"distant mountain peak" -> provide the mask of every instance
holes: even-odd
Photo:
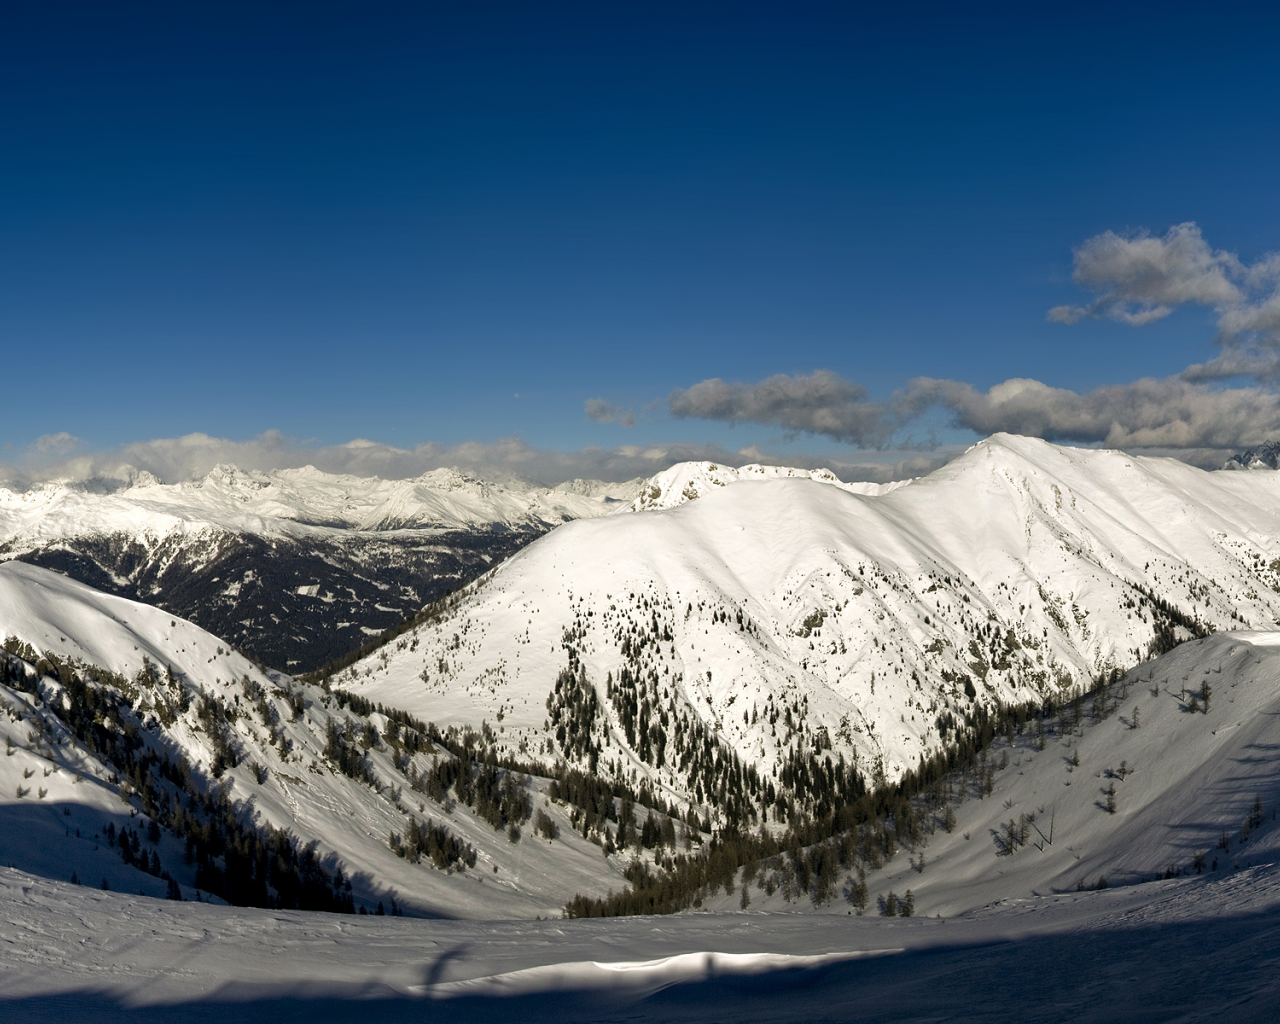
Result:
[[[1232,456],[1221,468],[1225,470],[1256,469],[1280,469],[1280,441],[1268,440],[1261,444],[1246,449],[1239,453]]]
[[[622,511],[637,512],[670,509],[702,497],[730,484],[745,480],[804,479],[831,485],[852,493],[875,495],[887,493],[910,482],[905,480],[881,484],[863,482],[847,483],[840,480],[831,470],[823,468],[811,470],[801,468],[748,464],[738,468],[707,461],[691,461],[677,464],[640,483],[637,496]]]

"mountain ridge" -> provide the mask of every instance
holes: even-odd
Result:
[[[16,558],[67,573],[98,588],[155,604],[197,621],[278,668],[302,672],[353,649],[567,519],[613,512],[634,494],[634,485],[579,481],[563,489],[493,484],[455,470],[436,470],[411,480],[391,481],[323,473],[311,467],[260,473],[220,465],[198,481],[167,485],[142,473],[128,486],[106,494],[60,483],[19,491],[0,488],[0,559]]]
[[[1280,468],[1280,441],[1268,440],[1258,445],[1245,449],[1229,458],[1221,468],[1225,470],[1248,470],[1269,469],[1274,470]]]
[[[1131,666],[1187,637],[1280,619],[1280,483],[1268,476],[1207,473],[1184,464],[997,435],[931,475],[878,495],[858,494],[803,478],[735,481],[675,507],[571,523],[544,537],[463,591],[445,619],[379,651],[346,670],[340,684],[438,721],[455,714],[503,722],[511,746],[553,744],[543,700],[560,671],[583,668],[602,703],[591,746],[621,771],[674,787],[689,786],[641,740],[623,741],[636,702],[654,718],[688,718],[724,735],[743,762],[772,778],[802,749],[828,752],[869,773],[881,762],[891,778],[940,747],[949,725],[975,702],[1042,700]],[[622,671],[646,681],[634,696],[608,695]]]

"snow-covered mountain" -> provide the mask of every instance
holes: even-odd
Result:
[[[1247,449],[1234,455],[1221,468],[1225,470],[1260,469],[1269,469],[1274,470],[1280,467],[1280,441],[1267,441],[1259,445]]]
[[[870,495],[888,493],[910,482],[906,480],[882,484],[862,482],[844,482],[828,469],[810,470],[753,464],[735,468],[713,462],[685,462],[659,473],[639,485],[638,493],[625,510],[635,512],[673,508],[711,493],[716,489],[741,480],[792,479],[809,479],[834,486],[852,493]]]
[[[13,561],[0,565],[0,664],[0,861],[41,875],[148,896],[218,894],[238,903],[341,909],[341,899],[369,909],[395,900],[410,913],[485,918],[556,914],[576,892],[621,888],[628,857],[608,858],[576,829],[565,806],[546,801],[549,780],[481,764],[487,741],[478,730],[434,737],[429,726],[367,708],[255,664],[206,631],[159,609],[103,593],[48,570]]]
[[[955,723],[976,706],[1049,699],[1209,630],[1271,626],[1280,615],[1280,476],[1205,472],[1176,461],[1060,447],[1032,439],[997,434],[932,475],[885,492],[862,494],[806,478],[736,479],[672,508],[570,523],[542,538],[477,582],[438,616],[341,673],[341,685],[437,722],[491,722],[506,749],[551,752],[702,799],[720,791],[730,768],[708,768],[700,751],[715,742],[746,771],[742,800],[759,806],[813,756],[892,778],[943,746]],[[688,467],[676,467],[669,480],[703,479]],[[568,669],[582,682],[570,689],[555,682]],[[706,479],[729,477],[702,467]]]
[[[594,899],[673,866],[670,844],[642,838],[643,807],[623,848],[623,803],[599,804],[599,790],[549,764],[533,777],[493,764],[499,730],[439,729],[255,666],[202,630],[150,607],[103,594],[36,566],[0,565],[0,631],[7,637],[0,697],[0,861],[42,876],[157,897],[221,894],[238,902],[316,906],[316,894],[362,907],[397,906],[418,914],[488,918],[556,914],[579,893]],[[867,912],[909,893],[915,914],[952,916],[1048,894],[1194,875],[1209,881],[1273,860],[1280,845],[1275,816],[1280,790],[1268,752],[1280,748],[1280,632],[1237,630],[1190,642],[1091,691],[1003,721],[982,749],[954,759],[955,770],[924,780],[886,816],[852,824],[791,854],[747,855],[730,862],[726,879],[698,890],[697,905],[705,911]],[[291,863],[311,888],[310,903],[289,885]],[[703,838],[677,821],[678,835],[691,834],[695,856]]]
[[[105,495],[66,483],[43,484],[23,491],[2,490],[6,535],[51,541],[88,528],[104,534],[152,523],[148,517],[160,516],[273,536],[307,536],[299,527],[324,527],[368,531],[429,529],[446,532],[498,524],[514,530],[601,514],[637,488],[640,482],[612,485],[594,481],[574,481],[551,489],[512,481],[499,485],[453,469],[437,469],[414,479],[396,480],[324,473],[312,467],[248,472],[221,464],[200,480],[165,485],[150,474],[141,474],[128,486]]]
[[[0,492],[0,558],[17,558],[64,572],[103,590],[151,603],[198,622],[269,664],[301,672],[342,654],[398,622],[429,601],[477,575],[560,522],[621,509],[635,494],[638,483],[615,485],[579,480],[553,488],[490,483],[454,470],[437,470],[407,481],[325,474],[310,467],[261,473],[220,466],[199,481],[169,485],[139,473],[129,487],[106,493],[62,483]]]
[[[314,685],[260,667],[193,623],[15,560],[0,565],[0,631],[7,645],[0,789],[0,858],[29,870],[156,894],[166,886],[286,902],[292,881],[272,890],[236,852],[280,843],[317,900],[390,901],[424,913],[532,916],[674,871],[686,836],[695,861],[707,826],[749,828],[756,837],[811,828],[808,857],[835,856],[841,867],[822,886],[790,859],[746,849],[752,873],[681,885],[705,907],[728,909],[748,882],[747,901],[778,909],[834,910],[860,864],[871,897],[912,887],[921,912],[947,914],[1042,887],[1136,881],[1158,870],[1213,870],[1206,843],[1280,799],[1251,750],[1269,750],[1280,708],[1272,664],[1280,599],[1280,476],[1203,472],[1182,464],[995,436],[928,478],[864,494],[817,475],[742,472],[702,491],[687,485],[719,467],[679,467],[669,477],[683,497],[671,507],[567,522],[456,594],[427,607],[387,644]],[[860,800],[867,787],[903,777],[907,788],[878,810]],[[124,859],[106,829],[144,836],[152,820],[163,828]],[[1214,695],[1207,718],[1190,698],[1207,681]],[[1050,831],[1034,857],[1025,854],[1047,813]],[[1110,679],[1103,698],[1081,696],[1099,676]]]

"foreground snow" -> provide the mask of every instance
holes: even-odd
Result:
[[[1280,982],[1280,869],[1273,863],[1214,879],[1178,879],[1127,888],[1004,902],[956,919],[813,918],[753,913],[573,922],[468,923],[254,911],[147,900],[71,886],[0,868],[0,1011],[10,1020],[332,1020],[405,1012],[438,1020],[683,1020],[786,1021],[869,1020],[1272,1021]]]

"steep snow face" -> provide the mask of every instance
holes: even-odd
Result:
[[[709,462],[688,462],[678,464],[640,484],[635,498],[624,509],[633,512],[669,509],[712,493],[716,489],[741,480],[790,479],[809,479],[834,486],[850,492],[871,495],[887,493],[905,485],[911,481],[897,481],[886,484],[842,482],[828,469],[810,470],[752,464],[736,468]]]
[[[167,882],[128,863],[106,842],[107,828],[147,833],[148,813],[170,826],[178,805],[191,806],[158,767],[185,757],[195,792],[224,786],[242,819],[290,831],[304,846],[314,843],[321,862],[349,876],[357,903],[371,908],[394,897],[412,913],[485,918],[557,914],[574,893],[622,887],[622,858],[608,859],[574,829],[564,808],[544,802],[546,780],[529,782],[528,795],[561,831],[554,843],[532,833],[516,843],[465,803],[414,791],[410,780],[453,756],[442,747],[409,749],[384,715],[360,716],[324,691],[260,668],[199,627],[152,607],[102,593],[55,573],[18,562],[0,564],[0,633],[12,648],[35,653],[35,663],[0,654],[0,862],[65,881],[73,872],[88,886],[106,880],[112,890],[164,896]],[[154,752],[152,767],[131,774],[107,762],[106,741],[86,745],[55,710],[68,711],[70,690],[47,658],[89,674],[87,665],[115,674],[98,691],[106,695],[105,736],[126,737],[133,750]],[[388,837],[408,835],[411,821],[441,825],[475,856],[468,866],[457,859],[440,869],[393,853]],[[184,855],[183,841],[167,830],[141,850],[175,878],[187,899],[194,898],[195,869]],[[338,731],[364,779],[337,771],[331,728]]]
[[[453,470],[438,470],[413,480],[394,481],[325,474],[311,468],[254,474],[221,465],[198,482],[167,486],[144,474],[128,488],[107,495],[55,484],[21,492],[0,489],[0,558],[19,558],[69,574],[100,589],[152,603],[196,621],[278,668],[305,672],[353,648],[506,557],[532,539],[566,519],[601,515],[625,506],[636,487],[578,481],[564,490],[492,484]]]
[[[1280,476],[1204,472],[1175,461],[1061,447],[999,434],[930,476],[881,494],[860,494],[805,478],[730,479],[719,467],[699,470],[712,484],[701,497],[669,509],[570,523],[538,541],[473,586],[439,618],[342,674],[342,684],[435,721],[499,723],[508,748],[598,757],[604,770],[635,771],[687,795],[695,788],[688,769],[690,724],[698,721],[767,779],[778,779],[786,762],[807,751],[894,776],[940,745],[949,720],[982,703],[1040,700],[1147,658],[1150,652],[1197,633],[1275,623],[1280,612]],[[568,667],[582,671],[598,695],[589,742],[575,745],[552,685]],[[692,469],[678,466],[671,486],[689,487]]]

